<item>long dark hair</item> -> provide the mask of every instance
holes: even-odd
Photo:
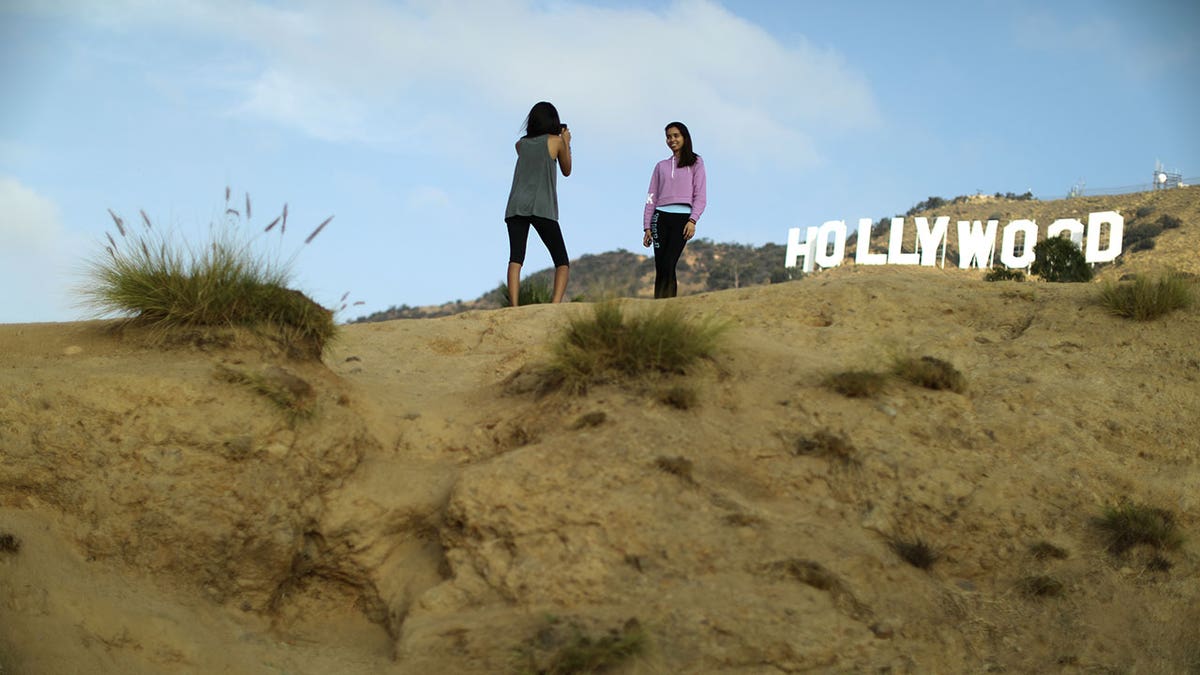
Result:
[[[681,122],[675,121],[665,126],[664,133],[673,127],[677,128],[683,137],[684,141],[678,155],[677,167],[686,167],[694,165],[699,156],[693,151],[692,140],[688,127]]]
[[[552,103],[542,101],[535,104],[531,109],[525,120],[524,127],[526,131],[524,138],[531,138],[546,134],[558,135],[561,131],[561,124],[558,112]]]

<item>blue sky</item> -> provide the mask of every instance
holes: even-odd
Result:
[[[502,281],[508,259],[503,216],[521,123],[533,102],[552,100],[573,131],[574,174],[559,182],[560,215],[570,256],[641,247],[641,213],[652,164],[668,155],[661,128],[676,118],[688,124],[709,173],[709,204],[697,234],[721,242],[785,244],[788,228],[893,215],[932,195],[1033,191],[1041,199],[1061,198],[1080,179],[1090,188],[1148,184],[1156,159],[1189,177],[1200,175],[1200,5],[1188,2],[809,2],[440,0],[307,2],[203,0],[0,0],[0,323],[78,320],[90,315],[75,305],[83,261],[102,252],[109,207],[132,223],[144,209],[156,226],[199,239],[223,211],[225,186],[254,200],[248,232],[260,230],[288,203],[290,228],[283,238],[264,236],[257,243],[294,262],[295,285],[325,305],[361,301],[338,315],[346,320],[394,305],[423,305],[476,297]],[[526,273],[551,265],[543,246],[531,236]],[[335,220],[307,247],[302,239],[330,214]]]

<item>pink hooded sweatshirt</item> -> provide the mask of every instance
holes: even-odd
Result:
[[[675,157],[673,156],[657,163],[651,177],[644,210],[644,230],[650,229],[651,218],[656,207],[671,204],[688,204],[691,208],[690,219],[697,222],[705,209],[706,205],[706,174],[702,158],[698,156],[694,165],[687,167],[677,167]]]

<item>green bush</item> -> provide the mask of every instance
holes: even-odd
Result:
[[[617,302],[594,304],[591,316],[579,315],[573,318],[553,346],[553,356],[549,373],[555,384],[561,384],[576,392],[585,391],[589,385],[652,374],[671,373],[681,374],[698,360],[711,357],[728,325],[709,318],[698,320],[687,319],[675,304],[659,303],[659,307],[627,317]]]
[[[153,229],[143,213],[144,228],[132,231],[113,213],[120,238],[107,235],[110,246],[86,263],[87,285],[81,290],[82,304],[102,314],[119,314],[134,322],[160,329],[187,327],[230,327],[267,328],[294,350],[318,356],[336,332],[333,313],[300,292],[287,287],[291,280],[290,264],[255,250],[254,242],[237,228],[241,215],[229,208],[234,215],[210,230],[210,240],[197,247],[178,241],[176,236]],[[327,219],[307,238],[306,245],[328,223]]]
[[[1153,241],[1164,229],[1160,223],[1148,223],[1144,224],[1135,225],[1126,229],[1123,236],[1123,242],[1124,246],[1133,248],[1138,243],[1145,241]]]
[[[1192,280],[1177,273],[1166,273],[1156,279],[1138,277],[1131,283],[1105,283],[1100,290],[1099,301],[1109,312],[1115,315],[1140,321],[1149,321],[1175,310],[1190,307],[1194,302],[1194,285]]]
[[[1034,249],[1035,259],[1030,269],[1031,273],[1035,274],[1050,282],[1086,282],[1092,278],[1092,270],[1086,261],[1083,252],[1070,239],[1063,237],[1052,237],[1039,242]]]
[[[1156,207],[1152,205],[1146,205],[1138,208],[1135,212],[1135,218],[1142,218],[1147,216],[1155,212]]]
[[[997,265],[987,272],[983,279],[988,282],[1005,281],[1024,281],[1025,277],[1024,273],[1019,270],[1014,270],[1001,266]]]

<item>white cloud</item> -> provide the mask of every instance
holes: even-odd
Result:
[[[410,209],[417,210],[444,210],[452,207],[453,203],[449,193],[443,189],[433,186],[424,185],[405,190],[405,206]]]
[[[5,289],[0,301],[0,323],[68,320],[76,314],[70,310],[70,290],[73,282],[71,266],[72,256],[78,253],[77,242],[65,233],[61,223],[59,210],[54,203],[13,178],[0,176],[0,288]]]
[[[381,142],[414,145],[433,134],[474,126],[481,115],[519,119],[537,100],[552,100],[577,131],[585,131],[596,146],[615,147],[639,142],[674,118],[686,122],[704,140],[700,146],[746,162],[809,166],[820,160],[818,139],[833,131],[853,131],[874,125],[880,116],[868,83],[833,50],[817,47],[802,39],[787,44],[712,0],[677,0],[659,11],[594,6],[570,0],[552,3],[517,0],[405,1],[363,0],[295,5],[286,10],[262,3],[117,0],[105,10],[92,9],[93,21],[118,27],[145,22],[237,41],[254,50],[252,75],[232,85],[242,99],[233,112],[263,118],[323,140]]]
[[[14,259],[31,255],[43,255],[54,250],[62,236],[62,227],[60,223],[58,210],[54,203],[12,178],[0,176],[0,249],[6,256]]]

